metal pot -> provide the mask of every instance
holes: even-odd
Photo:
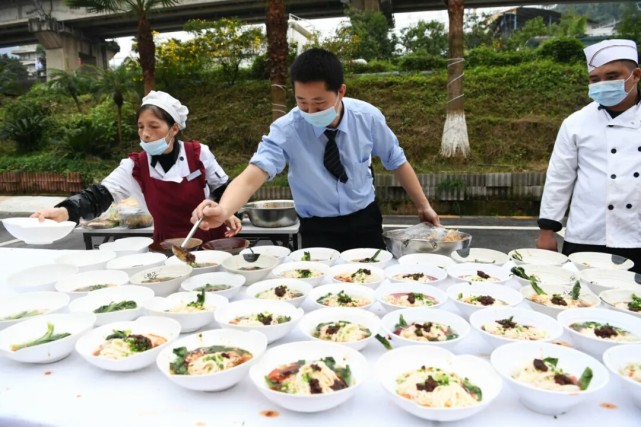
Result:
[[[293,225],[297,222],[298,218],[294,206],[293,200],[274,200],[270,201],[259,201],[246,204],[238,213],[241,217],[246,214],[254,226],[269,228],[285,227]]]
[[[458,232],[460,240],[452,241],[444,241],[436,239],[418,238],[412,238],[408,233],[408,229],[404,230],[392,230],[383,232],[383,239],[388,250],[397,258],[406,255],[416,253],[431,253],[440,254],[448,256],[454,251],[458,251],[463,256],[467,256],[471,243],[472,236],[466,233]],[[420,230],[420,225],[411,227]],[[426,225],[424,229],[430,229]]]

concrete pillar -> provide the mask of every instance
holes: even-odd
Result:
[[[380,11],[380,0],[350,0],[349,3],[350,7],[360,10],[365,10]]]

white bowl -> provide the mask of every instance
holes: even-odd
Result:
[[[288,302],[271,300],[257,300],[252,299],[232,302],[216,311],[214,315],[216,320],[222,328],[241,330],[256,330],[266,335],[269,344],[283,337],[291,331],[304,314],[303,310],[294,306]],[[229,323],[236,318],[266,312],[276,316],[289,316],[290,320],[279,324],[267,325],[241,325]]]
[[[320,262],[306,261],[299,261],[297,262],[290,262],[279,265],[273,270],[273,274],[275,277],[288,278],[293,278],[304,281],[314,286],[321,284],[325,276],[328,272],[330,268],[328,265]],[[296,274],[296,270],[309,270],[314,275],[311,277],[298,277]]]
[[[434,421],[454,421],[467,418],[479,412],[489,405],[499,394],[502,388],[502,380],[487,361],[473,355],[463,355],[457,356],[444,349],[424,346],[408,346],[389,351],[382,355],[376,363],[376,370],[380,382],[394,402],[401,408],[409,413],[421,418]],[[397,391],[398,384],[397,379],[405,373],[416,371],[424,367],[431,367],[438,368],[447,373],[456,373],[459,377],[466,378],[473,384],[480,388],[482,392],[482,400],[474,405],[459,408],[453,407],[445,408],[423,406],[411,400],[400,395]]]
[[[176,312],[171,310],[176,310],[192,302],[196,302],[199,295],[199,292],[178,292],[165,297],[155,297],[144,301],[142,305],[148,315],[154,316],[171,318],[179,322],[181,326],[181,333],[192,332],[199,329],[213,321],[214,317],[214,312],[227,304],[228,300],[224,297],[211,292],[205,292],[204,310],[191,312],[183,311]]]
[[[72,221],[68,221],[58,222],[48,219],[41,222],[36,218],[15,217],[3,219],[2,222],[5,228],[12,236],[23,241],[27,244],[34,245],[44,245],[51,244],[55,241],[65,237],[78,225]]]
[[[13,325],[0,332],[0,353],[11,359],[21,362],[32,363],[48,363],[57,361],[66,357],[73,351],[74,345],[82,334],[92,328],[97,317],[90,313],[57,313],[36,317]],[[13,351],[12,346],[32,341],[44,336],[50,324],[53,325],[53,334],[69,333],[69,336],[50,342]]]
[[[509,259],[508,255],[502,252],[496,250],[481,248],[469,248],[467,249],[462,249],[457,251],[453,251],[450,255],[456,262],[463,263],[467,262],[483,264],[492,264],[500,266],[504,265]]]
[[[641,382],[634,379],[623,373],[625,369],[629,364],[634,363],[638,366],[641,366],[641,344],[633,344],[635,345],[618,346],[614,346],[604,352],[603,357],[603,361],[605,365],[615,376],[619,378],[619,383],[623,385],[626,395],[631,398],[638,408],[641,408]]]
[[[159,352],[166,347],[178,337],[180,332],[180,324],[173,319],[150,316],[143,316],[133,321],[124,321],[107,324],[94,329],[80,338],[75,347],[77,352],[90,363],[99,368],[111,371],[118,371],[123,372],[141,369],[153,363]],[[106,340],[106,338],[117,330],[122,331],[131,331],[128,333],[137,335],[152,334],[165,338],[167,341],[162,344],[145,351],[137,353],[118,359],[112,359],[94,354]]]
[[[458,283],[448,288],[446,292],[450,300],[454,301],[454,304],[463,315],[467,318],[473,313],[479,310],[484,310],[493,307],[515,307],[523,301],[523,297],[521,293],[510,287],[491,283]],[[493,305],[477,305],[463,301],[467,298],[476,296],[491,296],[495,301]]]
[[[375,300],[375,291],[371,288],[364,286],[355,286],[351,284],[343,283],[336,283],[332,284],[319,286],[311,290],[309,294],[309,299],[315,308],[341,307],[348,308],[359,308],[365,310],[371,307]],[[341,304],[338,297],[341,292],[351,299]],[[320,298],[328,297],[331,301],[319,302]],[[340,304],[335,306],[328,305],[332,303]]]
[[[582,285],[586,285],[594,292],[598,294],[603,291],[614,289],[637,289],[641,283],[641,274],[630,271],[615,270],[611,269],[591,268],[580,270],[579,275]]]
[[[261,281],[249,286],[246,291],[246,296],[260,300],[279,300],[288,302],[297,307],[299,307],[312,289],[312,285],[306,282],[296,279],[271,279]],[[281,297],[278,296],[271,290],[280,286],[285,286],[289,290],[302,294],[300,296],[293,298],[286,294]],[[262,293],[266,293],[262,296],[257,296]]]
[[[69,304],[70,296],[57,292],[50,292],[44,291],[42,292],[32,292],[15,295],[0,300],[0,330],[17,323],[36,317],[57,312],[65,308]],[[15,317],[20,316],[19,318],[9,319],[7,317]]]
[[[118,257],[109,261],[106,265],[106,269],[120,270],[126,272],[130,277],[142,270],[161,265],[165,262],[167,258],[164,254],[151,252],[147,252],[143,253],[139,253],[128,255]]]
[[[207,291],[223,296],[229,300],[235,296],[240,291],[246,280],[243,275],[224,272],[215,272],[211,273],[206,273],[190,277],[181,283],[181,289],[188,291],[198,291],[200,287],[205,287],[208,285],[215,286],[217,285],[228,286],[228,288],[216,291],[212,290]]]
[[[375,289],[385,280],[385,274],[384,270],[378,267],[369,265],[352,263],[353,264],[337,264],[330,268],[327,274],[334,283],[345,283],[354,286],[366,286]],[[360,270],[369,271],[369,274],[365,273],[363,277],[364,282],[347,282],[344,280],[353,280],[352,276]],[[345,278],[343,279],[338,279],[339,275]]]
[[[438,284],[447,278],[448,276],[447,272],[441,268],[428,265],[421,265],[417,264],[411,265],[402,265],[393,265],[385,268],[385,276],[392,282],[403,283]],[[402,277],[409,275],[418,275],[415,280],[411,277]]]
[[[567,412],[571,408],[585,400],[589,396],[601,390],[607,385],[609,378],[608,371],[602,364],[592,357],[580,351],[564,346],[541,342],[518,342],[504,345],[494,350],[491,355],[491,362],[493,366],[517,394],[522,404],[532,411],[548,415],[555,415]],[[567,374],[580,378],[585,369],[589,367],[593,373],[593,377],[587,389],[582,391],[555,391],[540,389],[526,383],[515,380],[512,376],[525,366],[533,363],[534,358],[538,359],[549,358],[558,358],[557,366]]]
[[[470,327],[469,323],[459,316],[441,309],[417,308],[410,308],[397,310],[387,313],[382,319],[382,327],[391,338],[390,342],[394,346],[398,345],[402,346],[407,345],[431,345],[451,349],[461,342],[470,333]],[[401,316],[409,326],[414,322],[422,323],[435,322],[450,327],[452,331],[458,335],[457,337],[449,340],[439,341],[419,341],[406,338],[394,333],[396,329],[396,325],[400,322]]]
[[[558,313],[569,308],[569,307],[561,305],[556,305],[550,306],[536,302],[530,299],[537,294],[531,286],[525,286],[521,288],[521,292],[524,298],[532,309],[556,318]],[[551,296],[555,294],[559,294],[565,296],[571,295],[572,286],[559,286],[540,284],[539,287],[547,294]],[[600,305],[600,299],[583,287],[582,287],[578,298],[589,304],[589,308],[593,308]]]
[[[256,254],[267,255],[272,256],[278,259],[280,263],[284,262],[287,257],[291,252],[291,250],[285,246],[271,245],[266,245],[262,246],[255,246],[250,249],[243,249],[239,254],[241,255],[254,253]]]
[[[607,253],[593,252],[575,252],[568,256],[569,260],[572,261],[579,271],[588,268],[598,268],[620,270],[630,270],[634,265],[633,261],[624,257]]]
[[[290,259],[295,262],[299,261],[303,261],[303,257],[305,257],[307,251],[310,256],[310,261],[317,262],[321,262],[330,266],[331,266],[336,262],[340,256],[340,252],[336,250],[330,248],[318,247],[312,247],[296,250],[290,254]]]
[[[373,313],[362,309],[339,307],[316,310],[305,314],[299,323],[299,328],[307,338],[315,341],[334,342],[350,347],[356,350],[361,350],[371,342],[380,329],[381,323],[380,318]],[[369,332],[369,336],[355,341],[339,341],[347,338],[339,333],[329,334],[331,339],[324,340],[313,335],[318,325],[330,322],[348,322],[354,325],[365,327]]]
[[[218,391],[228,389],[242,380],[246,375],[250,368],[262,355],[265,351],[267,346],[267,338],[262,334],[255,331],[224,330],[218,329],[216,330],[209,330],[188,336],[175,341],[169,346],[161,351],[156,360],[157,365],[161,372],[170,380],[180,386],[191,390],[204,391]],[[185,348],[188,353],[202,347],[221,346],[241,349],[250,352],[253,357],[244,363],[223,371],[200,375],[182,374],[172,374],[170,364],[176,361],[175,349]]]
[[[166,296],[177,291],[181,283],[189,277],[193,269],[185,264],[180,265],[163,265],[143,270],[136,273],[130,277],[131,284],[147,287],[154,291],[155,296]],[[144,282],[156,278],[170,278],[159,282]]]
[[[436,287],[415,283],[387,283],[378,287],[376,291],[376,299],[387,312],[400,309],[409,308],[437,308],[442,306],[448,299],[447,294],[442,290]],[[427,301],[434,300],[432,305],[426,305],[425,298],[419,300],[412,305],[408,303],[404,306],[405,300],[399,301],[399,304],[395,304],[385,299],[389,296],[395,294],[409,294],[407,293],[420,294],[430,297]]]
[[[484,325],[498,321],[511,318],[517,325],[534,327],[544,331],[545,336],[537,341],[546,342],[558,339],[563,333],[563,328],[554,318],[536,311],[532,310],[514,307],[493,307],[476,311],[470,315],[470,325],[489,343],[493,349],[501,345],[512,342],[529,341],[528,339],[510,338],[500,335],[491,334],[484,329]]]
[[[641,311],[633,311],[628,309],[627,304],[632,301],[632,295],[635,295],[639,298],[641,298],[641,291],[636,291],[633,289],[611,289],[599,293],[599,297],[605,305],[605,307],[620,311],[630,315],[641,317]]]
[[[250,284],[261,280],[268,276],[271,271],[279,265],[279,260],[273,256],[267,255],[260,255],[256,261],[251,263],[245,260],[242,255],[234,255],[225,259],[222,264],[224,270],[230,273],[243,275],[246,280],[246,284]],[[258,269],[252,270],[246,270],[249,268],[255,268],[258,267]]]
[[[602,357],[604,351],[613,346],[618,345],[641,344],[641,321],[637,318],[633,316],[615,311],[599,308],[592,308],[590,309],[581,309],[565,310],[559,313],[557,317],[558,322],[563,326],[565,331],[570,335],[577,348],[598,358]],[[608,324],[616,328],[619,328],[630,333],[634,336],[634,341],[625,342],[601,338],[593,335],[585,335],[571,328],[570,325],[585,322],[597,322],[601,324]]]
[[[333,408],[345,402],[352,397],[360,386],[370,375],[368,361],[357,351],[349,347],[327,342],[306,341],[304,342],[295,342],[274,347],[268,350],[258,362],[250,368],[249,376],[260,392],[268,399],[274,403],[287,409],[298,412],[318,412]],[[294,395],[270,389],[266,382],[266,377],[276,368],[303,360],[308,363],[332,356],[338,366],[349,366],[352,375],[352,384],[344,389],[328,393],[305,395]]]
[[[195,257],[197,263],[216,263],[212,265],[197,267],[190,265],[193,269],[192,276],[211,272],[220,271],[222,267],[222,262],[226,259],[232,256],[230,253],[221,251],[211,250],[195,251],[191,252]],[[165,261],[165,265],[184,265],[186,264],[175,256],[172,256]]]
[[[115,251],[118,257],[135,254],[145,253],[149,251],[149,247],[153,242],[152,238],[141,236],[132,236],[134,237],[129,237],[118,239],[112,242],[107,242],[99,245],[99,249],[102,250]]]
[[[32,267],[19,271],[6,278],[6,284],[18,292],[41,291],[53,291],[57,282],[70,277],[78,273],[78,267],[72,265],[60,264],[46,264]]]
[[[116,253],[112,251],[102,251],[91,250],[87,251],[78,251],[64,255],[55,259],[57,263],[77,266],[80,272],[105,269],[107,262],[116,257]]]
[[[574,272],[561,267],[548,265],[524,264],[520,266],[528,276],[534,276],[537,282],[549,285],[557,285],[561,286],[574,285],[579,276],[578,274]],[[530,286],[530,281],[513,274],[513,277],[523,286]]]
[[[511,272],[507,268],[490,264],[468,263],[464,263],[462,264],[457,264],[447,267],[447,272],[454,280],[475,283],[503,283],[507,281],[511,278]],[[487,279],[478,277],[478,272],[482,272],[491,277]]]
[[[147,300],[153,298],[153,291],[148,288],[140,286],[120,286],[112,288],[105,288],[90,292],[86,296],[73,300],[69,306],[69,312],[83,312],[95,313],[97,318],[95,325],[99,326],[117,321],[124,321],[133,320],[142,315],[142,304]],[[137,304],[135,308],[114,311],[110,312],[100,313],[94,311],[103,306],[113,303],[119,303],[124,301],[133,301]]]
[[[352,249],[344,251],[340,254],[340,258],[346,263],[358,264],[361,265],[374,266],[380,268],[384,268],[393,259],[393,255],[391,252],[381,249],[377,256],[375,262],[364,262],[361,260],[373,257],[379,249],[371,248],[359,248],[357,249]]]
[[[508,255],[513,262],[518,265],[526,264],[549,265],[560,266],[568,261],[568,257],[558,252],[541,249],[529,248],[523,248],[510,251]]]
[[[129,283],[129,277],[126,272],[117,270],[96,270],[87,272],[75,274],[59,280],[55,284],[55,289],[60,292],[66,293],[73,299],[78,297],[87,295],[92,287],[106,286],[113,287],[121,286]],[[78,289],[88,289],[81,291]],[[100,288],[94,290],[100,290]]]
[[[398,260],[399,265],[414,264],[430,265],[445,269],[449,266],[457,263],[451,258],[447,256],[438,254],[420,253],[415,253],[402,256]]]

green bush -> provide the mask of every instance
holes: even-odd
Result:
[[[535,50],[526,48],[516,51],[498,51],[493,48],[486,46],[481,46],[467,52],[465,56],[465,63],[467,67],[486,66],[500,66],[517,65],[523,63],[534,61],[536,58]]]
[[[556,62],[565,63],[572,63],[585,60],[584,51],[583,53],[584,46],[578,39],[570,37],[559,37],[544,42],[538,49],[537,52],[541,57],[550,59]]]
[[[350,67],[350,71],[355,74],[373,73],[377,73],[397,71],[398,67],[386,60],[373,60],[366,63],[353,62]]]
[[[28,153],[38,150],[43,144],[45,135],[52,122],[49,116],[50,110],[43,104],[28,98],[21,98],[7,106],[3,124],[0,130],[0,135],[5,138],[15,141],[17,145],[17,151],[20,153]]]
[[[399,59],[398,64],[399,69],[403,71],[424,71],[442,69],[447,66],[447,59],[441,56],[425,54],[407,54]]]

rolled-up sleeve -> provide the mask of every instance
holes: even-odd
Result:
[[[206,181],[211,191],[216,189],[225,184],[229,180],[228,176],[224,171],[207,145],[201,144],[200,160],[205,168],[206,174]]]
[[[264,136],[259,144],[257,152],[250,158],[250,163],[255,165],[268,174],[269,180],[271,180],[284,169],[288,161],[286,152],[284,151],[283,146],[287,140],[287,136],[284,128],[280,126],[276,122],[270,127],[270,131],[268,135]]]
[[[384,167],[388,170],[394,170],[398,168],[407,161],[403,149],[400,147],[398,139],[388,125],[382,113],[377,110],[377,114],[372,114],[372,125],[371,123],[373,146],[373,155],[379,157]]]

